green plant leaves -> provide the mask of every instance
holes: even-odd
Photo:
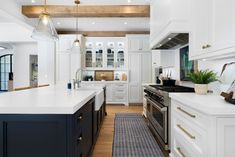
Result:
[[[202,71],[204,70],[202,70],[192,73],[189,74],[189,76],[192,82],[196,84],[208,84],[212,82],[218,81],[218,79],[217,74],[212,71],[211,71],[207,69],[207,70]]]

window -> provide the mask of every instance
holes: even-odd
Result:
[[[6,55],[0,56],[0,91],[7,91],[8,89],[8,83],[9,77],[9,73],[12,73],[13,71],[13,55],[11,54]]]

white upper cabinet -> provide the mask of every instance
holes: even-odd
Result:
[[[188,33],[189,31],[189,11],[190,1],[188,0],[152,0],[151,2],[150,15],[150,48],[154,48],[157,45],[165,38],[172,33]]]
[[[190,36],[190,59],[197,59],[216,58],[230,56],[234,56],[235,46],[235,0],[206,0],[208,1],[200,0],[191,0],[191,26],[192,30]]]
[[[128,45],[128,51],[131,52],[135,52],[148,51],[150,50],[149,45],[149,35],[127,35]]]
[[[103,37],[105,38],[97,37],[87,37],[86,40],[85,54],[84,57],[85,63],[84,68],[96,68],[101,69],[99,68],[106,69],[125,69],[127,66],[127,62],[126,47],[125,38],[120,37]]]

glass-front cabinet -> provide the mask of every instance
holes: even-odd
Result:
[[[117,62],[116,67],[119,68],[124,68],[125,64],[125,60],[124,47],[124,43],[122,42],[118,42],[117,58]]]
[[[86,43],[85,65],[85,68],[101,68],[114,69],[112,68],[124,69],[126,60],[125,57],[125,46],[124,42],[114,41],[102,41],[102,40],[97,42],[95,41],[90,41]]]
[[[103,43],[99,42],[97,44],[96,42],[96,46],[95,61],[95,67],[103,67]]]
[[[107,68],[114,68],[114,58],[115,60],[114,56],[115,57],[114,55],[115,51],[114,46],[114,42],[109,42],[107,45]]]
[[[92,58],[93,54],[92,45],[93,47],[92,43],[86,43],[86,47],[85,62],[85,67],[89,67],[87,68],[92,67],[93,67],[93,58],[92,60],[93,56]]]

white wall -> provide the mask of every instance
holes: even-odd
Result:
[[[14,82],[14,88],[25,87],[30,86],[30,74],[29,61],[29,57],[32,53],[33,55],[37,54],[37,43],[19,43],[13,45],[14,62],[13,64]]]
[[[55,43],[53,42],[40,41],[39,43],[38,41],[38,84],[41,85],[47,84],[54,85],[56,82],[56,58],[55,47]]]

